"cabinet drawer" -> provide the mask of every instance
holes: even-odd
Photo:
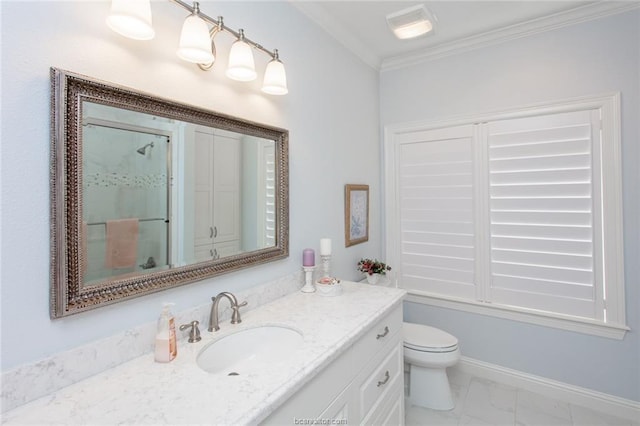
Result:
[[[371,371],[361,383],[359,391],[359,399],[361,411],[364,415],[370,412],[379,401],[392,389],[394,384],[400,380],[402,374],[403,356],[402,345],[398,342],[395,346],[379,365]]]
[[[361,424],[369,426],[375,426],[379,425],[390,426],[399,426],[405,424],[404,413],[404,401],[403,382],[397,379],[393,385],[393,388],[385,398],[383,402],[373,409],[369,416],[364,418]]]
[[[390,341],[394,340],[397,333],[401,334],[402,328],[402,306],[400,305],[382,319],[375,324],[373,328],[366,333],[354,346],[354,350],[357,354],[360,368],[365,363],[369,361],[373,355],[379,353]]]

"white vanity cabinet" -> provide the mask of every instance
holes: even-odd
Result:
[[[398,306],[366,332],[367,333],[318,374],[293,396],[264,420],[264,424],[291,424],[299,420],[346,420],[347,424],[364,424],[399,425],[404,424],[404,416],[402,324],[402,307]]]

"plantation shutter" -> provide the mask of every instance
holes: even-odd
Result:
[[[277,242],[276,237],[276,169],[275,148],[275,144],[267,144],[264,148],[265,172],[265,183],[266,187],[265,194],[265,213],[266,217],[263,247],[268,247],[275,246]]]
[[[489,166],[490,249],[490,287],[489,302],[590,318],[603,319],[603,287],[600,269],[596,267],[602,254],[595,248],[600,246],[600,209],[594,207],[600,205],[600,139],[599,118],[596,111],[579,111],[540,116],[497,121],[486,124]]]
[[[475,267],[474,194],[473,174],[474,170],[473,127],[469,125],[450,128],[408,133],[400,136],[398,167],[399,178],[398,183],[400,227],[400,276],[403,288],[434,294],[466,298],[475,298],[474,271]]]

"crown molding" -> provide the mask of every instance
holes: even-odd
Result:
[[[311,20],[321,27],[321,28],[354,54],[367,65],[376,70],[380,70],[381,63],[381,59],[376,55],[363,43],[339,23],[321,7],[314,2],[307,1],[289,0],[290,3]]]
[[[589,21],[640,8],[640,1],[600,1],[573,9],[495,30],[414,52],[384,59],[381,64],[380,71],[385,71],[397,69],[456,54],[489,46],[500,43],[580,23]]]

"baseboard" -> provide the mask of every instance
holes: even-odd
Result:
[[[640,419],[640,402],[634,401],[549,379],[477,360],[463,356],[458,364],[454,368],[477,377],[485,378],[496,382],[541,394],[566,402],[590,408],[610,415],[627,419],[636,422]]]

